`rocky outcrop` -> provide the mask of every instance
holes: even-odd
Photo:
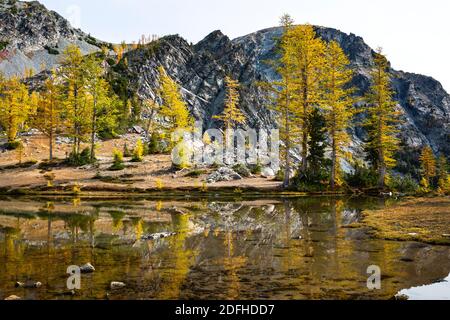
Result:
[[[31,69],[35,72],[39,72],[45,69],[51,69],[59,63],[63,51],[70,44],[75,44],[80,47],[81,51],[85,54],[97,51],[103,43],[77,29],[72,28],[68,21],[55,12],[47,10],[43,5],[36,1],[26,2],[12,0],[12,1],[0,1],[0,72],[7,76],[11,76],[15,75],[22,76],[27,69]]]
[[[241,82],[241,97],[240,106],[247,118],[246,125],[256,129],[276,127],[275,115],[267,107],[266,96],[256,84],[260,81],[271,81],[279,77],[267,61],[277,59],[276,41],[282,34],[282,29],[277,27],[263,30],[232,40],[219,31],[214,31],[197,44],[193,45],[177,35],[167,36],[125,54],[127,63],[122,63],[119,68],[114,68],[115,77],[126,79],[126,89],[142,98],[157,99],[158,77],[157,66],[162,65],[171,77],[177,81],[182,88],[182,93],[189,106],[191,112],[196,119],[202,121],[205,129],[217,126],[214,116],[223,112],[224,88],[224,80],[226,73]],[[0,42],[6,42],[7,57],[0,61],[0,70],[9,74],[16,73],[30,66],[38,68],[43,61],[49,67],[57,63],[58,55],[53,56],[50,49],[60,50],[68,43],[76,43],[86,52],[97,49],[98,41],[73,28],[56,13],[48,11],[37,2],[17,2],[13,5],[0,3]],[[440,153],[450,156],[450,97],[440,83],[432,78],[401,71],[391,70],[398,108],[403,114],[402,119],[399,123],[399,135],[402,141],[402,148],[400,154],[399,168],[406,172],[417,166],[419,150],[425,145],[430,145],[436,153]],[[370,71],[373,64],[373,51],[362,38],[353,34],[347,34],[331,28],[316,27],[317,34],[326,41],[334,40],[338,41],[348,56],[355,71],[353,82],[359,96],[366,93],[370,84]],[[359,118],[351,130],[352,138],[351,151],[355,158],[364,158],[362,142],[366,136],[365,131],[361,128]]]
[[[223,109],[224,89],[224,76],[229,74],[241,83],[241,98],[240,105],[247,118],[247,125],[254,128],[272,128],[276,126],[274,114],[267,107],[266,97],[255,84],[259,81],[271,81],[279,77],[267,61],[277,59],[276,42],[282,33],[281,28],[269,28],[246,36],[231,40],[219,31],[214,31],[196,45],[191,45],[177,35],[165,37],[145,48],[130,52],[127,56],[129,65],[128,71],[138,93],[143,98],[157,98],[158,76],[156,69],[157,65],[163,65],[169,74],[181,85],[183,95],[188,103],[192,113],[197,119],[202,120],[205,128],[216,127],[213,116],[221,113]],[[425,145],[431,145],[436,153],[442,153],[450,157],[450,148],[448,143],[450,136],[450,97],[439,82],[429,77],[393,70],[391,72],[399,110],[403,115],[399,125],[402,148],[400,155],[399,167],[407,171],[417,164],[419,150]],[[331,28],[316,27],[317,34],[326,41],[334,40],[338,41],[350,59],[355,73],[352,84],[357,88],[357,94],[361,96],[366,93],[370,85],[370,71],[373,64],[373,51],[362,38],[352,34],[347,34]],[[351,131],[353,139],[351,150],[356,158],[363,158],[362,142],[366,136],[359,117]]]

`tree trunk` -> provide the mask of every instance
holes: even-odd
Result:
[[[285,142],[286,146],[285,165],[285,173],[283,185],[283,188],[288,188],[290,184],[290,147],[291,149],[290,143],[289,130],[290,132],[289,119],[289,109],[288,104],[289,106],[288,97],[286,101],[285,120],[285,130],[286,140]]]
[[[49,137],[49,160],[50,162],[53,161],[53,130],[51,130]]]
[[[92,117],[92,126],[91,131],[92,129],[91,136],[91,147],[90,158],[92,164],[95,160],[95,143],[96,125],[96,116],[97,110],[96,103],[97,105],[96,98],[94,100],[94,105]]]
[[[337,164],[336,153],[336,142],[334,134],[333,133],[332,152],[332,160],[331,179],[330,184],[332,192],[333,191],[335,191],[336,177]]]

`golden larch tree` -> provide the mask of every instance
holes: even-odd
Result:
[[[160,77],[160,86],[159,93],[163,102],[163,103],[159,111],[161,116],[168,120],[168,131],[171,132],[176,129],[188,128],[192,126],[193,120],[190,115],[189,110],[181,95],[179,86],[166,72],[164,68],[161,65],[158,69]]]
[[[228,131],[232,129],[236,126],[245,122],[245,116],[243,112],[239,108],[239,85],[238,81],[234,80],[230,76],[226,76],[225,81],[226,95],[224,103],[225,104],[223,113],[220,115],[214,117],[214,119],[218,119],[224,123],[224,128]]]
[[[435,177],[437,172],[436,167],[436,159],[433,152],[432,148],[428,146],[427,146],[423,148],[423,149],[420,156],[421,170],[422,176],[426,181],[428,185],[431,185],[431,179]]]
[[[365,123],[370,137],[369,147],[377,153],[378,185],[381,189],[385,187],[387,179],[388,170],[396,165],[396,161],[394,158],[394,154],[398,148],[399,141],[396,136],[398,131],[395,125],[400,114],[396,109],[397,103],[393,100],[394,93],[391,86],[391,78],[389,72],[389,64],[381,49],[378,49],[374,56],[374,67],[371,73],[372,83],[369,92],[365,97],[368,105],[368,117]]]
[[[308,165],[308,147],[309,133],[308,127],[309,117],[314,108],[320,104],[321,96],[321,83],[323,70],[325,63],[325,45],[324,41],[317,37],[316,33],[313,26],[308,24],[293,27],[287,31],[288,35],[293,40],[289,42],[291,48],[288,52],[292,55],[293,63],[293,67],[296,73],[294,80],[295,93],[294,98],[296,106],[296,116],[298,120],[297,124],[301,132],[301,141],[302,171],[306,172]]]
[[[53,161],[53,152],[54,140],[57,132],[61,125],[61,112],[62,112],[59,88],[56,82],[55,72],[53,70],[52,74],[45,82],[44,90],[39,95],[38,107],[33,123],[42,133],[48,137],[49,151],[49,161]]]
[[[350,156],[344,151],[350,142],[350,138],[347,132],[351,120],[355,113],[353,106],[354,100],[352,96],[353,89],[348,86],[352,79],[353,73],[349,66],[350,64],[349,60],[338,43],[332,40],[327,46],[326,51],[326,61],[324,77],[324,96],[322,101],[327,123],[327,128],[329,133],[331,149],[331,158],[332,162],[330,182],[331,189],[334,190],[341,180],[340,173],[341,160],[345,157]]]
[[[7,80],[3,80],[0,86],[0,123],[6,134],[8,143],[13,143],[17,138],[19,132],[23,127],[25,123],[29,118],[29,116],[35,112],[36,106],[36,95],[30,95],[25,84],[22,83],[18,77],[13,77]]]
[[[283,35],[279,42],[280,57],[275,68],[280,76],[280,80],[273,81],[269,89],[274,93],[273,97],[272,109],[277,113],[277,122],[280,135],[280,139],[283,144],[281,147],[282,156],[284,163],[284,176],[283,187],[286,188],[290,186],[291,164],[291,160],[290,153],[294,146],[298,140],[298,135],[299,131],[296,126],[294,95],[295,85],[294,87],[295,71],[293,49],[293,42],[294,40],[290,31],[293,27],[294,23],[293,19],[287,13],[280,18],[280,23],[283,28]]]

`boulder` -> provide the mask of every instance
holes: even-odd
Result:
[[[94,266],[90,263],[87,263],[87,264],[80,266],[80,272],[83,273],[93,273],[95,270]]]
[[[163,232],[161,233],[157,233],[153,234],[145,235],[140,239],[142,240],[154,240],[161,239],[176,235],[176,233],[172,232]]]
[[[269,167],[264,167],[266,168],[263,168],[261,172],[261,176],[265,178],[270,178],[275,177],[276,174],[275,173],[273,169]]]
[[[209,183],[214,183],[222,181],[226,181],[241,180],[243,179],[242,176],[237,173],[233,170],[227,167],[222,167],[208,176],[206,182]]]
[[[126,285],[126,284],[122,282],[111,282],[110,286],[111,290],[116,290],[121,289],[127,286]]]
[[[28,282],[16,282],[15,287],[18,288],[34,289],[39,288],[43,285],[42,284],[41,282],[30,281],[26,281]]]

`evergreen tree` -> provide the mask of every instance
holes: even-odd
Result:
[[[309,116],[308,123],[309,128],[308,131],[309,139],[308,143],[309,153],[308,159],[309,167],[309,171],[314,177],[318,176],[321,169],[325,167],[325,160],[326,138],[327,124],[325,118],[321,113],[318,108],[315,108]]]
[[[369,137],[368,147],[377,154],[377,165],[379,180],[377,185],[381,188],[385,188],[388,169],[394,167],[396,162],[393,156],[398,147],[399,142],[396,136],[397,131],[394,125],[399,114],[396,110],[396,103],[393,98],[394,94],[391,87],[391,81],[389,73],[389,65],[380,48],[374,57],[375,66],[371,74],[372,78],[372,84],[369,92],[366,97],[368,105],[368,118],[365,124],[368,130]]]

